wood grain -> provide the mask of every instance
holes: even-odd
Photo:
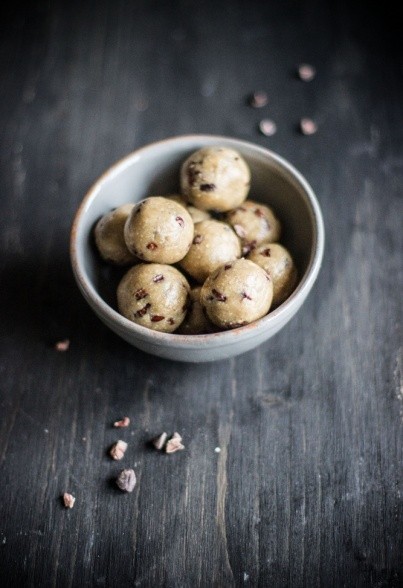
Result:
[[[362,3],[304,1],[242,2],[138,1],[40,2],[12,5],[1,20],[0,190],[2,206],[0,218],[0,307],[1,311],[0,368],[0,580],[2,586],[79,587],[83,586],[218,587],[397,587],[403,583],[402,433],[403,419],[402,356],[402,288],[403,89],[398,10],[385,6],[370,10]],[[74,283],[68,257],[69,232],[74,212],[89,186],[106,167],[136,147],[170,136],[198,132],[231,135],[266,146],[286,157],[308,178],[320,200],[326,223],[326,254],[318,281],[300,313],[275,338],[254,351],[233,360],[203,365],[178,364],[141,353],[114,336],[93,316]],[[167,456],[152,449],[148,441],[163,431],[182,434],[186,450]],[[113,482],[122,467],[134,467],[138,482],[133,494],[124,495]],[[246,106],[246,96],[259,88],[269,93],[269,105],[260,111]],[[307,85],[296,78],[295,67],[303,61],[316,65],[317,77]],[[119,437],[130,444],[123,462],[112,462],[106,451]],[[296,131],[300,117],[311,116],[318,124],[318,134],[305,138]],[[279,132],[271,138],[260,136],[256,127],[263,116],[275,120]],[[77,496],[74,508],[66,511],[60,499],[65,490]],[[127,414],[132,420],[129,429],[113,429],[112,423]],[[69,351],[56,352],[54,342],[69,337]]]

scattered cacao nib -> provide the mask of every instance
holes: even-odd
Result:
[[[151,322],[158,322],[162,321],[165,317],[161,315],[154,315],[152,316],[151,317]]]
[[[165,452],[170,454],[175,452],[179,450],[183,450],[184,449],[184,445],[182,443],[182,438],[176,431],[172,436],[167,442],[165,446]]]
[[[147,312],[151,305],[150,303],[147,303],[143,308],[138,310],[135,314],[135,317],[140,318],[144,316]]]
[[[116,428],[121,428],[128,427],[130,423],[130,418],[126,416],[119,420],[114,422],[113,426]]]
[[[241,239],[246,237],[246,231],[243,226],[239,224],[232,225],[235,232]]]
[[[140,300],[148,296],[148,292],[143,288],[139,288],[134,294],[136,300]]]
[[[307,64],[300,64],[298,68],[298,77],[303,81],[307,82],[311,81],[315,78],[316,74],[316,70],[314,66]]]
[[[268,97],[265,91],[255,91],[249,98],[249,105],[254,108],[261,108],[267,105],[268,101]]]
[[[152,242],[151,242],[149,243],[148,243],[146,247],[148,248],[146,249],[152,250],[152,251],[158,248],[158,245],[156,243]]]
[[[162,274],[156,274],[158,275],[154,276],[153,281],[154,283],[158,283],[164,280],[164,275]]]
[[[203,236],[199,234],[198,234],[194,237],[193,242],[193,244],[200,244],[203,240]]]
[[[215,190],[216,189],[216,185],[213,183],[206,183],[200,185],[200,190],[206,192],[210,192]]]
[[[316,133],[318,129],[317,124],[312,120],[308,118],[302,118],[300,121],[300,130],[302,134],[308,136],[308,135],[312,135]]]
[[[116,480],[116,483],[119,489],[125,492],[132,492],[136,484],[136,477],[135,473],[133,469],[123,469]]]
[[[162,434],[155,438],[152,442],[152,443],[157,450],[162,450],[164,447],[167,440],[168,436],[166,432],[163,432]]]
[[[270,257],[271,256],[271,252],[270,248],[267,248],[262,251],[261,251],[260,255],[267,257]]]
[[[221,302],[225,302],[227,300],[227,296],[225,295],[213,288],[212,291],[213,296],[214,294],[215,299]]]
[[[69,348],[70,344],[70,340],[69,339],[66,339],[56,342],[55,346],[55,350],[59,352],[66,352]]]
[[[263,211],[259,208],[256,208],[254,211],[255,215],[259,217],[259,218],[263,218],[265,216]]]
[[[74,507],[74,505],[76,498],[71,494],[66,492],[66,493],[63,494],[63,502],[65,507],[70,509]]]
[[[265,136],[273,136],[277,131],[277,126],[275,122],[273,120],[269,119],[262,119],[259,124],[259,129],[261,133]]]
[[[252,297],[244,291],[242,293],[242,299],[245,299],[252,300]]]
[[[128,444],[122,440],[118,440],[111,448],[109,452],[110,456],[115,460],[120,460],[123,458],[128,446]]]
[[[168,319],[168,323],[171,325],[174,325],[175,324],[175,320],[171,317]]]
[[[224,266],[224,270],[228,270],[228,269],[232,268],[232,264],[227,264]]]
[[[183,218],[179,216],[178,215],[175,219],[178,223],[180,226],[181,227],[183,228],[185,223]]]

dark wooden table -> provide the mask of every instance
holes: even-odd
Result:
[[[399,42],[401,14],[381,5],[371,11],[367,3],[302,1],[242,2],[143,1],[37,2],[24,8],[15,4],[1,20],[1,160],[1,273],[0,586],[60,586],[228,587],[400,586],[403,582],[402,434],[403,414],[401,330],[402,294],[403,82]],[[69,231],[74,213],[88,187],[107,166],[137,147],[161,138],[188,133],[226,134],[271,148],[288,159],[310,180],[323,209],[327,235],[324,264],[315,288],[299,314],[274,339],[236,360],[200,365],[174,363],[143,354],[116,337],[96,318],[82,298],[73,279],[68,256]],[[168,457],[150,449],[147,441],[162,430],[181,432],[187,449]],[[135,467],[138,483],[132,495],[119,493],[113,481],[122,464]],[[106,451],[119,436],[130,443],[124,462],[112,462]],[[309,84],[296,79],[295,68],[301,61],[315,64],[318,76]],[[245,101],[250,91],[267,90],[270,103],[260,110],[248,107]],[[318,133],[307,138],[296,130],[301,117],[312,117],[318,124]],[[257,125],[265,116],[275,120],[279,131],[271,138],[258,134]],[[60,497],[67,490],[77,497],[73,510],[64,509]],[[117,432],[111,423],[125,414],[132,419],[130,427]],[[67,338],[71,341],[67,352],[55,351],[54,342]]]

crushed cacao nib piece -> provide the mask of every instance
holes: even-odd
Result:
[[[268,101],[268,97],[266,92],[262,91],[256,91],[250,96],[248,101],[250,106],[254,108],[261,108],[267,105]]]
[[[244,291],[242,293],[242,299],[245,299],[252,300],[252,297]]]
[[[128,427],[130,423],[130,418],[126,416],[119,420],[114,422],[113,426],[116,428],[121,428]]]
[[[148,292],[143,288],[141,288],[135,292],[134,295],[136,299],[136,300],[140,300],[148,296]]]
[[[200,244],[203,240],[203,236],[199,234],[195,235],[195,236],[193,240],[193,244]]]
[[[115,460],[120,460],[123,458],[128,446],[128,444],[122,440],[118,440],[111,448],[109,452],[110,456]]]
[[[216,300],[221,301],[219,302],[224,302],[227,300],[227,296],[223,294],[217,290],[213,288],[212,291],[212,293]]]
[[[158,275],[154,276],[153,281],[154,283],[158,283],[164,280],[164,275],[162,274],[156,274]]]
[[[318,129],[317,124],[312,120],[308,118],[302,118],[300,121],[300,130],[302,134],[308,136],[308,135],[312,135],[316,133]]]
[[[184,227],[184,225],[185,223],[183,218],[179,216],[178,216],[174,219],[177,221],[180,226],[180,227]]]
[[[200,190],[204,192],[211,192],[215,190],[216,189],[216,185],[213,183],[206,183],[200,185]]]
[[[162,450],[164,447],[167,440],[168,436],[166,432],[163,432],[162,434],[155,438],[152,442],[152,443],[157,450]]]
[[[175,320],[171,317],[168,319],[168,323],[171,325],[174,325],[175,324]]]
[[[151,322],[158,322],[162,321],[165,317],[161,315],[153,315],[151,318]]]
[[[262,218],[264,217],[264,213],[263,212],[260,208],[256,208],[254,212],[256,216],[260,217],[258,218]]]
[[[227,264],[224,266],[224,270],[228,270],[228,269],[232,268],[232,264]]]
[[[135,314],[135,317],[140,318],[144,316],[147,312],[151,305],[150,303],[147,303],[143,308],[138,310]]]
[[[63,494],[63,502],[65,507],[70,509],[74,507],[74,505],[76,498],[71,494],[66,492],[66,493]]]
[[[116,483],[120,490],[127,492],[132,492],[136,484],[136,477],[135,473],[133,469],[124,469],[119,475],[117,479],[116,478]]]
[[[316,74],[316,70],[314,66],[307,64],[300,64],[298,68],[298,77],[303,81],[307,82],[311,81],[315,78]]]
[[[70,340],[68,339],[63,339],[65,340],[61,340],[55,343],[55,350],[59,352],[66,352],[69,348],[70,344]]]
[[[148,248],[146,249],[152,250],[152,251],[158,248],[158,245],[156,243],[152,242],[151,242],[149,243],[148,243],[146,247]]]
[[[184,445],[182,443],[182,438],[176,431],[172,436],[167,442],[165,446],[165,452],[170,454],[175,452],[179,450],[183,450],[184,449]]]
[[[270,248],[267,248],[262,251],[261,251],[260,255],[267,257],[270,257],[271,256],[271,252]]]

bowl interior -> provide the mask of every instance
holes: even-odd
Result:
[[[282,223],[283,231],[281,241],[291,252],[298,268],[300,283],[312,263],[317,237],[314,211],[307,194],[308,187],[301,176],[286,162],[271,152],[251,144],[233,139],[217,137],[204,137],[197,136],[175,138],[151,145],[135,152],[116,164],[105,173],[91,189],[78,214],[76,225],[75,240],[77,262],[83,277],[90,285],[112,308],[116,309],[116,286],[120,278],[127,269],[115,269],[101,262],[95,249],[92,236],[95,223],[104,214],[113,208],[128,202],[135,202],[152,195],[168,195],[179,191],[179,172],[181,164],[192,152],[201,147],[211,145],[220,145],[235,148],[240,152],[250,166],[252,179],[250,192],[248,198],[265,203],[272,207]]]

